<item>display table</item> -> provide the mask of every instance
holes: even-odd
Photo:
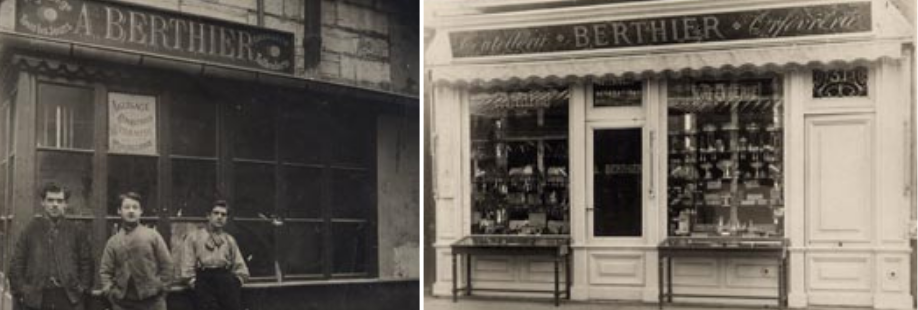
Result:
[[[559,299],[562,294],[570,300],[571,275],[570,264],[569,236],[467,236],[451,245],[452,253],[452,288],[453,302],[457,301],[457,293],[463,291],[470,296],[473,290],[484,291],[490,291],[540,293],[553,293],[555,305],[559,306]],[[540,256],[552,258],[554,263],[554,290],[524,290],[502,289],[473,289],[472,282],[472,270],[471,261],[473,256]],[[458,255],[465,255],[465,279],[466,286],[458,289],[457,260]],[[562,262],[564,263],[565,273],[565,289],[563,293],[560,289],[560,280],[559,269]]]
[[[787,305],[787,279],[788,243],[787,239],[777,238],[745,238],[723,237],[706,237],[702,238],[690,237],[669,237],[658,246],[659,308],[662,309],[664,302],[672,303],[672,297],[709,298],[774,299],[778,301],[778,307],[784,309]],[[672,259],[682,257],[727,258],[750,258],[773,259],[778,262],[778,288],[777,297],[748,296],[692,294],[674,294],[672,286]]]

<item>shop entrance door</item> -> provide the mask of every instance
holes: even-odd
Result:
[[[609,238],[615,237],[617,241],[633,240],[638,241],[644,234],[644,197],[645,179],[649,174],[645,166],[646,145],[644,135],[644,129],[638,124],[606,123],[602,124],[590,125],[587,134],[588,145],[587,152],[587,171],[588,235],[594,240],[614,240]]]

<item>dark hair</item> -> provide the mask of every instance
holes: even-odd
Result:
[[[119,205],[118,207],[120,210],[120,204],[123,204],[124,199],[130,199],[138,201],[138,203],[140,203],[141,209],[143,208],[143,204],[141,203],[142,196],[136,192],[130,191],[119,195],[118,198]]]
[[[227,201],[221,199],[219,200],[215,200],[211,209],[212,210],[213,208],[220,207],[227,209],[228,212],[229,208]]]
[[[70,196],[70,191],[54,182],[50,182],[45,184],[42,188],[40,192],[40,198],[45,199],[48,193],[55,193],[62,192],[64,195],[64,200],[68,200]]]

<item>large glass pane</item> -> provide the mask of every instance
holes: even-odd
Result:
[[[69,209],[69,214],[89,216],[93,215],[91,200],[93,182],[92,167],[92,154],[51,151],[38,151],[38,189],[42,188],[46,183],[54,182],[62,186],[70,191],[70,197],[68,201]]]
[[[214,157],[216,153],[216,107],[211,101],[195,96],[180,96],[170,107],[171,140],[172,154],[206,157]]]
[[[227,231],[233,235],[237,242],[248,267],[252,277],[276,277],[275,268],[276,265],[274,228],[270,223],[262,222],[239,221],[237,220],[227,227]]]
[[[234,168],[235,192],[235,197],[234,216],[239,217],[246,217],[250,218],[259,217],[259,213],[270,216],[275,214],[275,166],[268,164],[244,163],[236,163]]]
[[[333,224],[333,244],[334,248],[333,255],[333,273],[361,273],[369,271],[368,262],[374,261],[367,257],[372,246],[370,242],[371,225],[367,223],[339,223],[337,222]]]
[[[471,170],[472,188],[471,200],[472,208],[471,231],[476,234],[569,234],[568,151],[568,106],[569,94],[567,90],[546,88],[499,91],[473,91],[470,97]]]
[[[235,158],[270,160],[275,159],[275,131],[276,122],[274,116],[274,106],[266,102],[249,102],[232,105],[234,117],[231,126],[233,131],[234,139],[233,149]]]
[[[337,218],[367,219],[374,218],[376,213],[374,180],[371,179],[371,174],[364,171],[338,170],[333,172],[332,217]]]
[[[172,203],[170,211],[170,216],[202,217],[206,217],[218,195],[218,190],[216,182],[216,163],[208,160],[185,160],[173,159],[172,176],[172,183],[173,187],[172,198]]]
[[[286,189],[284,192],[286,217],[291,218],[322,218],[321,199],[323,198],[322,187],[322,169],[318,168],[300,167],[284,166],[284,178]]]
[[[593,136],[594,173],[593,178],[593,201],[594,205],[593,236],[642,236],[642,153],[642,128],[630,128],[628,129],[611,129],[595,130]]]
[[[287,241],[281,250],[283,254],[283,261],[285,274],[290,275],[309,275],[322,274],[324,257],[325,250],[323,246],[323,223],[292,223],[288,222],[282,231],[283,239]]]
[[[119,195],[131,191],[140,194],[142,198],[141,205],[143,209],[143,216],[147,217],[158,216],[160,209],[157,194],[157,159],[153,157],[110,155],[108,165],[108,188],[109,202],[108,215],[117,215],[118,208],[120,207]]]
[[[39,147],[82,149],[93,149],[93,117],[94,109],[92,89],[54,84],[41,83],[38,87],[37,143]]]
[[[376,120],[374,116],[366,112],[355,109],[337,109],[332,112],[330,134],[333,152],[331,160],[336,163],[350,164],[365,167],[371,165],[376,153],[374,144],[376,131]]]
[[[322,143],[323,139],[328,133],[328,128],[325,122],[325,118],[316,107],[315,105],[298,103],[288,105],[286,110],[281,114],[282,124],[282,141],[280,145],[281,157],[286,162],[312,164],[320,162],[321,154],[326,144]]]
[[[783,108],[779,78],[765,76],[731,79],[676,80],[670,82],[668,110],[668,170],[669,234],[698,236],[721,235],[754,237],[783,235]]]

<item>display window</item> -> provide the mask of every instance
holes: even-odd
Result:
[[[472,201],[472,212],[471,231],[475,234],[568,234],[570,230],[569,215],[568,89],[543,88],[505,91],[473,91],[470,96],[470,117]]]
[[[783,236],[784,194],[783,104],[780,76],[753,76],[740,78],[685,79],[669,81],[667,113],[668,117],[668,231],[670,236],[741,236],[748,237]]]

